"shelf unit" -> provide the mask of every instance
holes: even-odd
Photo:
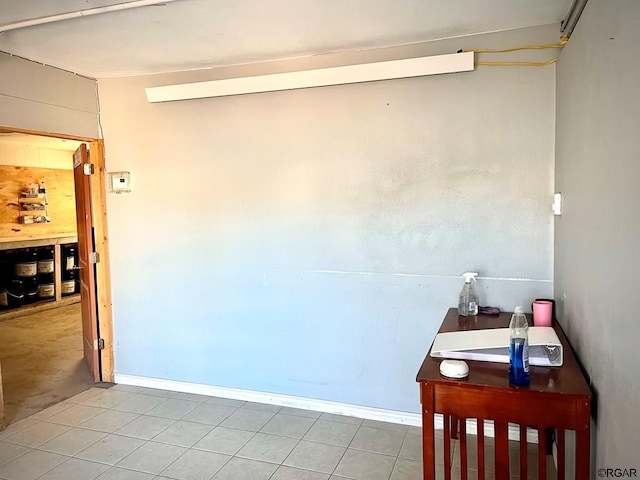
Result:
[[[55,296],[53,300],[44,300],[9,310],[0,311],[0,321],[28,314],[60,307],[80,302],[80,294],[78,293],[63,297],[61,292],[63,259],[62,245],[73,243],[77,243],[77,235],[61,235],[57,236],[44,238],[31,238],[17,239],[9,241],[0,240],[0,250],[10,250],[48,246],[54,246],[54,274]]]
[[[46,194],[37,194],[37,196],[28,196],[24,194],[18,198],[18,207],[19,211],[18,216],[18,222],[21,224],[47,223],[51,220],[48,215],[48,206]]]

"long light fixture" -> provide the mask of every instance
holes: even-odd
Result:
[[[474,52],[464,52],[451,54],[371,63],[255,76],[153,87],[149,87],[145,89],[148,102],[153,103],[267,92],[348,84],[450,73],[469,71],[474,69]]]
[[[0,25],[0,33],[8,31],[67,20],[77,18],[112,12],[125,10],[147,6],[161,5],[172,2],[177,0],[135,0],[133,1],[76,11],[58,14],[26,20],[16,22],[8,24]]]

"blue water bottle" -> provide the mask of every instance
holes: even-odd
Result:
[[[521,386],[526,386],[530,384],[529,361],[528,326],[526,317],[521,306],[516,306],[510,322],[510,341],[509,352],[510,356],[509,379],[510,383]]]

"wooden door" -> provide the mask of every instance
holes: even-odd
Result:
[[[0,431],[4,430],[6,428],[6,424],[4,407],[3,388],[2,384],[2,380],[1,365],[0,367]]]
[[[74,176],[77,224],[79,280],[81,297],[81,303],[84,357],[90,372],[93,376],[95,381],[100,381],[100,364],[98,342],[98,328],[95,271],[95,263],[91,262],[90,256],[94,251],[93,223],[91,205],[90,175],[85,174],[85,165],[89,165],[89,157],[86,144],[82,144],[74,153]]]

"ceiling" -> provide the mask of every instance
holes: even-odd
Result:
[[[377,48],[473,34],[555,23],[559,26],[570,6],[572,0],[174,0],[169,3],[106,13],[2,32],[0,36],[0,50],[94,78],[103,78],[175,71],[289,58],[347,50]],[[124,0],[0,0],[0,26],[35,18],[128,2]]]

